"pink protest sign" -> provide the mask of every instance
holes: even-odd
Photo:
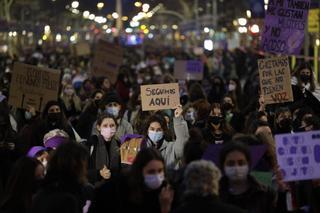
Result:
[[[264,30],[262,36],[261,45],[262,49],[268,52],[285,54],[292,55],[298,55],[302,47],[304,40],[304,30],[308,16],[308,12],[310,5],[310,0],[269,0],[267,12],[266,13]]]
[[[307,132],[291,134],[283,134],[275,136],[276,140],[276,151],[278,164],[283,175],[285,181],[307,180],[320,178],[320,131],[310,131],[312,132]]]

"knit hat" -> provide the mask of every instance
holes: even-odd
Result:
[[[109,92],[105,94],[102,98],[101,102],[100,102],[101,104],[100,105],[104,107],[105,106],[109,104],[110,103],[115,102],[121,104],[122,102],[120,98],[117,94],[118,93],[113,92]]]
[[[27,156],[31,158],[35,158],[38,153],[42,151],[46,151],[47,149],[45,147],[41,146],[34,146],[31,148],[30,149],[27,154]]]
[[[59,129],[55,129],[47,133],[44,137],[43,142],[45,147],[55,149],[60,145],[68,140],[69,136],[68,135],[65,131]]]

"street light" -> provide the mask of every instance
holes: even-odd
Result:
[[[245,26],[247,23],[247,19],[245,18],[240,18],[239,17],[238,22],[240,26]]]
[[[136,2],[134,3],[135,7],[141,7],[142,5],[142,3],[140,2]]]
[[[71,7],[75,9],[79,7],[79,2],[78,1],[74,1],[71,3]]]
[[[118,13],[117,12],[113,12],[112,15],[112,16],[114,19],[118,19],[119,17]]]
[[[251,11],[249,10],[246,11],[247,18],[251,18]]]
[[[142,11],[144,12],[148,12],[148,11],[150,7],[150,5],[148,4],[143,4],[142,7]]]
[[[97,2],[97,7],[100,11],[104,6],[104,3],[103,2],[99,2],[98,4]]]
[[[256,24],[255,24],[251,26],[250,31],[255,34],[260,32],[259,26]]]
[[[95,19],[95,15],[94,14],[90,14],[89,17],[90,20],[94,20]]]
[[[88,19],[90,15],[90,12],[88,11],[84,11],[83,13],[83,17],[86,19]]]

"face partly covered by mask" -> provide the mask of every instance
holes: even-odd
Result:
[[[229,181],[235,182],[239,182],[244,181],[246,180],[249,173],[249,163],[245,156],[245,154],[243,152],[235,150],[236,151],[232,151],[227,154],[224,164],[224,172],[227,177],[228,177]]]
[[[151,123],[150,124],[148,130],[148,137],[153,143],[157,143],[163,139],[164,135],[163,129],[162,128],[159,122],[153,122]]]
[[[151,160],[143,169],[143,173],[144,183],[145,187],[150,190],[155,190],[160,188],[163,183],[165,179],[164,169],[164,165],[162,161],[158,160]]]
[[[305,84],[310,83],[311,79],[311,74],[312,74],[310,70],[308,69],[302,69],[300,72],[300,78],[301,82],[303,82]]]
[[[48,110],[48,116],[47,114],[48,121],[52,124],[56,124],[60,122],[61,122],[62,117],[62,113],[60,107],[57,105],[52,105]]]
[[[114,119],[112,118],[106,118],[102,120],[101,124],[98,124],[97,128],[104,140],[108,142],[109,141],[111,141],[116,132],[116,127],[117,127]]]
[[[292,119],[291,112],[289,111],[284,111],[286,112],[281,112],[278,116],[276,122],[277,120],[277,124],[278,130],[280,133],[287,133],[291,132],[292,128]]]
[[[119,116],[119,114],[121,107],[122,106],[118,103],[116,102],[112,102],[110,103],[106,106],[105,113],[106,111],[106,113],[111,115],[115,117],[116,118],[120,117]]]

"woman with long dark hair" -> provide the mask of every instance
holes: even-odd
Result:
[[[137,212],[146,213],[152,212],[157,213],[170,211],[173,198],[173,192],[167,184],[166,179],[166,171],[165,162],[159,151],[153,148],[145,148],[139,152],[132,166],[128,172],[122,176],[120,176],[111,182],[108,182],[97,191],[96,201],[96,205],[92,212]]]
[[[32,197],[37,190],[38,185],[38,181],[44,178],[44,168],[40,161],[27,157],[23,157],[17,161],[12,171],[5,190],[5,195],[0,203],[0,212],[11,213],[26,213],[31,212],[32,201]]]

